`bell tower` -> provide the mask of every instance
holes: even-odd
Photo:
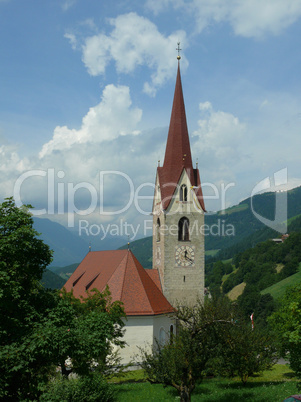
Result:
[[[198,298],[203,300],[204,288],[204,237],[203,230],[205,209],[198,167],[193,169],[182,86],[180,71],[180,57],[178,54],[178,68],[171,116],[163,166],[157,168],[153,207],[153,269],[158,269],[164,295],[173,306],[179,303],[193,305]]]

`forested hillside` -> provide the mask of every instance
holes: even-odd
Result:
[[[45,270],[41,282],[45,288],[52,289],[61,289],[64,285],[71,275],[75,270],[79,264],[75,263],[64,267],[54,267],[52,266]]]
[[[265,218],[271,220],[275,219],[276,194],[281,205],[287,196],[287,217],[288,219],[301,214],[301,186],[286,192],[280,193],[266,193],[254,196],[243,201],[235,207],[227,209],[224,214],[220,213],[205,216],[205,223],[210,226],[215,225],[221,225],[225,228],[232,226],[234,227],[235,235],[233,236],[222,235],[217,236],[214,232],[206,236],[205,243],[206,250],[225,250],[229,248],[229,252],[225,255],[222,251],[217,256],[218,259],[227,258],[257,243],[279,235],[277,232],[267,227],[259,220],[255,216],[251,208],[251,203],[256,213]]]
[[[232,260],[232,264],[220,262],[206,264],[206,285],[211,287],[220,286],[222,282],[223,275],[231,272],[229,265],[235,268],[235,272],[230,274],[223,284],[223,292],[227,293],[235,286],[243,282],[250,284],[255,284],[261,290],[295,273],[301,260],[301,216],[291,221],[288,227],[290,235],[284,242],[279,244],[271,240],[258,243],[257,245],[235,255]]]
[[[48,269],[46,269],[43,274],[41,282],[46,289],[61,289],[64,285],[66,281],[66,280],[61,277],[50,270]]]
[[[152,237],[147,237],[130,243],[129,247],[138,260],[144,268],[152,268]],[[127,244],[123,246],[118,249],[125,249],[129,246]]]
[[[209,289],[211,294],[216,294],[221,293],[228,294],[231,299],[237,299],[237,302],[246,314],[250,314],[255,311],[264,324],[266,317],[275,309],[275,301],[271,295],[264,290],[277,283],[281,286],[281,283],[287,282],[286,278],[293,277],[300,280],[301,258],[301,216],[291,221],[289,228],[289,236],[281,243],[270,240],[259,243],[253,247],[235,255],[232,260],[220,261],[206,265],[206,276],[205,274],[206,285]],[[286,285],[292,284],[290,280]]]
[[[207,252],[211,250],[221,250],[213,256],[206,256],[207,262],[231,258],[236,254],[256,245],[258,243],[274,237],[278,237],[279,233],[267,227],[255,217],[251,209],[251,199],[248,198],[236,206],[226,209],[224,213],[219,212],[215,214],[206,214],[205,219],[205,224],[214,229],[205,238],[205,249]],[[152,268],[152,237],[147,237],[130,243],[130,247],[144,268]],[[268,219],[273,219],[275,212],[275,197],[276,193],[264,193],[253,197],[253,206],[255,211],[262,216]],[[288,219],[301,214],[301,186],[284,193],[277,193],[281,197],[287,197],[288,211]],[[223,231],[231,224],[234,228],[234,236],[227,236]],[[127,244],[120,248],[122,249],[126,248]],[[294,230],[292,225],[289,230]],[[220,230],[219,235],[215,234]]]

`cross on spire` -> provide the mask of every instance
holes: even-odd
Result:
[[[179,52],[178,53],[177,59],[180,60],[181,59],[180,52],[182,49],[180,47],[180,42],[177,43],[178,47],[175,49]]]

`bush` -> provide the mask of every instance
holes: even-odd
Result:
[[[90,402],[94,401],[111,402],[116,401],[115,394],[116,392],[112,385],[108,384],[106,380],[99,373],[91,373],[90,375],[82,377],[78,379],[69,379],[61,378],[50,383],[40,399],[40,401],[63,402],[61,401],[72,402]]]

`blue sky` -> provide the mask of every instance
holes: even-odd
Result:
[[[68,203],[67,185],[85,182],[99,190],[99,171],[115,170],[123,172],[133,181],[135,189],[145,183],[153,183],[158,159],[163,160],[177,68],[177,41],[181,42],[181,73],[194,163],[198,159],[199,167],[205,193],[212,196],[212,186],[230,185],[225,202],[228,207],[249,196],[257,183],[267,179],[282,169],[287,169],[288,187],[300,186],[301,112],[301,2],[297,0],[163,0],[132,1],[58,0],[46,1],[0,0],[0,199],[12,195],[16,189],[16,181],[27,172],[47,172],[47,176],[29,175],[20,188],[20,199],[39,208],[47,207],[49,199],[49,169],[55,169],[55,200],[54,213],[47,216],[66,224],[66,213],[57,214],[57,183],[64,184],[64,213]],[[130,187],[128,183],[108,174],[104,201],[109,211],[123,204]],[[91,222],[116,221],[120,218],[139,222],[142,218],[135,208],[130,208],[117,216],[90,214]],[[90,203],[91,195],[86,187],[76,193],[78,209],[83,209]],[[206,203],[208,210],[220,209],[222,203],[208,199]],[[151,208],[151,201],[147,199],[145,206]],[[151,186],[144,193],[152,194]]]

